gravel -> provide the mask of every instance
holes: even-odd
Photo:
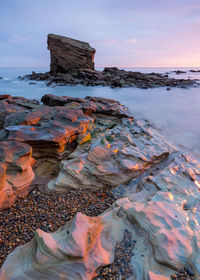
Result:
[[[193,270],[189,267],[184,268],[182,271],[180,271],[171,276],[171,279],[174,280],[194,280],[195,278]]]
[[[115,251],[115,256],[114,261],[112,264],[105,267],[101,269],[99,273],[93,280],[102,280],[100,279],[109,280],[122,280],[135,279],[133,270],[131,264],[131,258],[133,255],[133,251],[136,241],[132,239],[131,233],[127,230],[125,230],[123,240],[119,243],[117,245]]]
[[[54,192],[46,194],[41,193],[38,189],[34,189],[25,199],[18,199],[14,205],[10,208],[5,210],[0,213],[0,266],[2,265],[7,255],[13,251],[18,246],[26,243],[32,239],[34,231],[39,228],[47,232],[54,232],[68,221],[72,219],[77,212],[81,212],[89,216],[97,216],[106,210],[115,200],[112,194],[108,190],[95,192],[93,191],[70,190],[64,193],[56,193]]]
[[[39,228],[47,232],[54,232],[74,217],[77,212],[81,212],[89,216],[97,216],[109,208],[116,199],[109,190],[93,191],[70,190],[64,193],[56,192],[52,192],[45,194],[36,189],[35,189],[24,199],[18,199],[14,205],[10,208],[5,210],[0,213],[0,268],[7,256],[18,246],[26,243],[32,239],[34,231]],[[135,279],[133,270],[130,262],[133,255],[133,251],[136,241],[132,239],[131,233],[127,230],[125,230],[123,240],[116,245],[114,262],[112,264],[102,268],[94,279],[95,280],[112,280]],[[187,267],[171,276],[171,280],[193,280],[195,279],[191,272],[191,268]]]

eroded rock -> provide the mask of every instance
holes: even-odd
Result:
[[[32,168],[34,161],[32,157],[32,150],[31,146],[23,143],[8,141],[0,142],[0,211],[12,205],[18,197],[24,197],[28,194],[30,190],[29,186],[30,186],[34,178],[34,174]]]
[[[25,79],[43,81],[47,81],[47,85],[49,86],[55,83],[61,85],[72,85],[81,84],[85,86],[109,86],[113,88],[118,87],[118,88],[129,87],[137,87],[145,89],[162,86],[171,87],[185,87],[197,84],[195,80],[185,79],[178,79],[170,78],[167,74],[163,75],[156,73],[148,73],[150,74],[122,70],[115,67],[105,67],[103,71],[94,70],[94,59],[95,49],[90,47],[88,43],[76,40],[63,36],[52,34],[48,34],[48,48],[50,51],[51,57],[50,72],[44,73],[38,73],[32,72],[32,74],[24,77],[19,77],[19,79]],[[185,73],[179,70],[174,72],[178,74]]]
[[[153,135],[144,127],[133,119],[129,118],[130,119],[124,119],[117,125],[101,134],[97,137],[98,132],[96,132],[94,128],[93,132],[95,136],[95,140],[91,139],[88,147],[86,143],[86,151],[83,145],[72,153],[66,161],[62,161],[59,175],[55,180],[50,182],[48,186],[51,190],[62,190],[65,188],[93,188],[95,189],[107,187],[115,187],[121,184],[127,183],[132,179],[137,177],[152,165],[168,157],[173,150],[173,148],[159,136]]]
[[[138,122],[130,114],[127,109],[118,102],[112,100],[97,98],[84,98],[84,99],[47,95],[42,98],[45,105],[37,104],[24,100],[8,98],[0,101],[0,107],[6,116],[2,118],[2,125],[4,129],[1,137],[7,139],[16,139],[20,142],[5,141],[0,143],[1,160],[0,167],[0,202],[6,207],[10,206],[5,201],[12,203],[15,199],[14,195],[23,196],[27,191],[31,176],[31,147],[23,143],[32,139],[33,148],[35,143],[44,141],[50,145],[48,162],[52,166],[59,162],[54,147],[55,143],[61,143],[70,133],[76,145],[61,162],[58,177],[54,178],[48,185],[51,190],[62,191],[69,188],[94,189],[113,188],[117,189],[123,187],[126,191],[123,198],[119,199],[106,211],[97,217],[88,217],[80,213],[76,213],[76,217],[55,233],[47,233],[39,229],[35,232],[34,237],[30,242],[14,250],[7,258],[0,272],[0,278],[4,280],[33,279],[63,279],[67,280],[84,279],[91,279],[97,275],[100,268],[113,262],[115,247],[122,239],[124,230],[128,230],[135,243],[131,260],[135,280],[163,279],[170,280],[171,275],[184,271],[196,280],[200,280],[200,205],[200,163],[188,156],[179,153],[156,132],[148,122]],[[41,155],[36,164],[45,162],[47,151],[44,146],[36,151]],[[37,167],[42,174],[47,174],[49,167],[44,165],[43,169]],[[61,154],[69,148],[65,145]]]
[[[50,51],[51,56],[50,73],[65,73],[71,71],[75,69],[90,69],[94,70],[94,61],[95,49],[90,47],[88,43],[81,41],[76,40],[63,36],[52,34],[48,34],[48,48]]]
[[[199,201],[196,201],[191,210],[185,211],[182,207],[182,197],[177,194],[175,204],[172,198],[175,195],[171,192],[161,190],[149,200],[139,201],[137,194],[133,195],[129,198],[124,198],[117,201],[113,204],[112,208],[96,218],[90,218],[78,213],[73,221],[60,230],[53,234],[49,234],[39,230],[36,231],[34,239],[25,245],[16,249],[7,259],[2,268],[1,273],[1,279],[35,279],[39,278],[44,279],[73,279],[92,279],[96,274],[99,267],[111,263],[113,259],[114,248],[117,242],[121,240],[123,236],[124,229],[131,231],[135,244],[131,262],[136,280],[143,279],[169,279],[175,271],[179,271],[185,267],[190,267],[194,274],[196,279],[200,279],[199,252],[200,241],[199,232]],[[196,192],[193,198],[199,200],[199,192]]]

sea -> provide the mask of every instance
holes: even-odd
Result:
[[[95,87],[85,87],[80,85],[74,86],[46,86],[46,82],[37,82],[34,84],[30,84],[30,81],[23,80],[19,80],[17,76],[22,76],[29,74],[33,71],[38,72],[47,72],[48,68],[0,68],[0,94],[9,94],[12,96],[20,96],[32,99],[40,100],[43,95],[48,93],[60,96],[69,96],[78,97],[93,96],[111,98],[119,101],[128,107],[136,119],[141,120],[146,120],[151,121],[159,132],[173,145],[180,151],[191,154],[195,158],[200,159],[200,86],[186,88],[172,88],[168,91],[166,87],[162,87],[150,89],[128,88],[112,88],[99,86]],[[187,78],[196,79],[200,84],[200,72],[193,73],[188,70],[199,70],[200,68],[182,68],[124,68],[125,70],[138,71],[145,73],[149,73],[153,72],[160,73],[169,73],[169,76],[176,78]],[[173,71],[178,70],[187,71],[187,73],[177,75]]]

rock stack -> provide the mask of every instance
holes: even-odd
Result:
[[[94,61],[95,49],[91,47],[88,43],[82,41],[76,40],[63,36],[53,34],[49,34],[47,42],[48,44],[48,48],[50,51],[51,60],[50,69],[51,74],[62,73],[67,73],[74,70],[83,69],[89,69],[94,70]]]

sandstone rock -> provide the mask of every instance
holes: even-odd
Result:
[[[87,115],[89,115],[93,113],[98,114],[103,114],[111,116],[120,117],[118,118],[127,117],[132,117],[131,113],[127,110],[128,109],[119,102],[111,99],[110,99],[99,97],[92,97],[88,96],[83,99],[66,96],[61,97],[49,94],[43,96],[41,100],[45,105],[54,106],[66,106],[67,104],[67,108],[73,108],[77,110],[80,109]]]
[[[165,141],[158,136],[150,134],[148,130],[143,127],[133,119],[129,118],[130,119],[122,119],[121,123],[105,131],[102,137],[101,132],[98,139],[97,134],[94,129],[95,139],[90,138],[90,145],[85,151],[83,143],[82,147],[76,149],[74,153],[70,154],[69,159],[61,163],[59,176],[48,184],[48,187],[52,190],[62,190],[70,188],[91,188],[95,189],[109,187],[107,188],[115,187],[128,182],[132,179],[137,177],[153,164],[168,157],[173,150]]]
[[[54,107],[44,106],[34,101],[29,101],[25,99],[15,98],[11,98],[13,99],[0,101],[0,122],[1,126],[4,130],[2,136],[6,140],[24,142],[31,145],[33,148],[34,157],[45,157],[43,156],[61,157],[68,153],[72,144],[73,144],[79,134],[83,133],[91,128],[93,121],[93,119],[84,114],[83,110],[72,106],[64,107]]]
[[[65,280],[70,279],[76,280],[81,279],[91,279],[95,276],[97,268],[103,265],[107,265],[113,261],[115,244],[117,239],[119,239],[123,236],[123,232],[119,232],[124,222],[117,215],[115,210],[104,215],[94,218],[86,217],[79,212],[72,221],[62,229],[52,234],[45,233],[41,230],[36,230],[34,239],[22,247],[17,248],[12,255],[9,256],[0,273],[0,278],[3,280],[16,279],[46,279],[51,280],[61,279]],[[113,221],[118,221],[117,227],[113,227]],[[12,262],[14,266],[10,267],[10,262]],[[48,269],[44,266],[48,264]],[[23,258],[26,254],[26,259]],[[59,258],[60,262],[57,261]]]
[[[90,47],[88,43],[76,40],[63,36],[52,34],[48,34],[48,48],[51,54],[51,58],[50,73],[63,73],[68,72],[75,69],[94,69],[94,61],[95,49]]]
[[[9,141],[0,142],[0,211],[11,206],[15,201],[17,197],[24,197],[28,194],[30,190],[29,186],[30,186],[34,178],[34,174],[32,168],[34,162],[32,156],[32,148],[27,144]]]
[[[4,95],[0,95],[0,100],[7,99],[11,98],[11,96],[6,94]]]
[[[20,142],[0,141],[0,210],[10,206],[15,200],[17,196],[24,196],[28,191],[28,186],[33,178],[31,166],[31,147],[21,142],[28,141],[33,147],[42,144],[37,151],[43,168],[38,167],[41,176],[48,173],[49,166],[44,164],[48,153],[50,158],[49,163],[52,167],[57,164],[56,157],[64,152],[69,152],[66,158],[62,161],[58,177],[53,179],[48,185],[51,190],[65,190],[70,187],[84,189],[89,188],[98,189],[115,187],[114,193],[123,189],[119,199],[106,211],[97,217],[88,217],[78,213],[73,220],[54,233],[47,233],[39,229],[35,232],[34,237],[29,243],[15,249],[7,258],[0,272],[0,280],[36,279],[61,280],[92,279],[101,267],[112,263],[116,244],[121,241],[125,229],[131,232],[135,244],[131,261],[136,280],[162,279],[169,280],[171,275],[185,268],[189,275],[193,274],[194,280],[200,280],[200,190],[200,163],[188,156],[179,153],[156,132],[149,122],[137,122],[120,103],[108,99],[88,97],[84,99],[47,95],[42,98],[46,105],[36,104],[30,101],[18,98],[5,99],[0,101],[0,111],[5,117],[1,119],[5,139],[16,139]],[[67,150],[66,143],[70,142],[66,135],[71,137],[76,143],[76,148],[72,151]],[[65,143],[61,152],[62,140]]]
[[[52,234],[37,230],[33,240],[26,244],[16,249],[9,256],[4,264],[0,273],[1,279],[9,280],[28,279],[66,279],[92,279],[95,275],[99,267],[112,263],[115,244],[121,240],[125,228],[132,232],[132,236],[135,241],[134,254],[131,261],[136,280],[163,279],[170,280],[171,274],[186,267],[190,267],[195,276],[195,279],[200,280],[199,251],[200,244],[199,227],[199,191],[192,196],[195,201],[192,209],[188,211],[183,210],[182,205],[182,197],[177,194],[175,204],[172,198],[175,193],[159,190],[153,198],[139,202],[137,194],[133,195],[129,198],[123,198],[117,201],[113,204],[112,208],[96,218],[91,218],[78,213],[74,219],[63,228]],[[183,176],[184,181],[189,179]]]

